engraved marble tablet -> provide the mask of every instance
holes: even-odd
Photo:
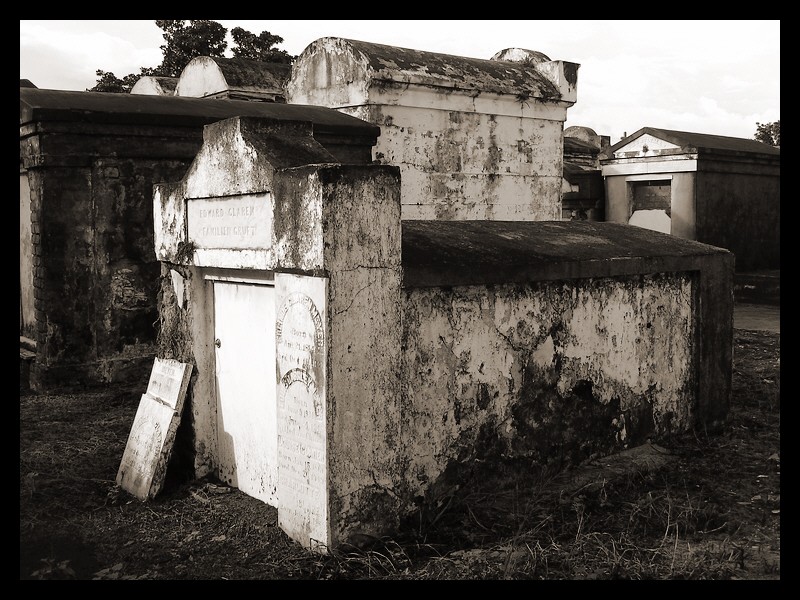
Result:
[[[179,422],[192,368],[190,364],[181,363],[173,360],[155,358],[146,394],[142,394],[116,478],[116,483],[123,489],[142,501],[155,497],[161,489]]]
[[[326,337],[325,327],[327,279],[280,274],[275,276],[279,302],[276,326],[276,357],[278,372],[278,496],[280,500],[278,519],[280,527],[289,535],[305,546],[311,548],[328,543],[328,513],[326,435],[326,387],[325,383]]]
[[[270,247],[272,232],[270,194],[258,194],[220,198],[193,199],[187,200],[187,219],[188,237],[197,248],[257,249]]]

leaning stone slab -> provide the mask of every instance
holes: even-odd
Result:
[[[168,359],[155,358],[146,393],[142,395],[115,481],[120,487],[140,500],[144,501],[156,496],[161,489],[172,449],[192,369],[192,365]]]

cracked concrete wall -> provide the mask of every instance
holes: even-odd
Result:
[[[694,420],[697,351],[692,276],[677,273],[621,278],[534,283],[528,286],[512,285],[406,289],[404,296],[403,331],[403,378],[406,383],[405,437],[409,462],[406,478],[412,495],[422,495],[443,485],[442,479],[472,459],[495,456],[530,457],[544,465],[554,461],[574,462],[639,444],[651,436],[656,437],[690,429]]]

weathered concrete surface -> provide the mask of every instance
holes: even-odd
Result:
[[[692,429],[695,418],[697,379],[695,355],[698,344],[694,323],[693,282],[689,273],[505,285],[406,289],[403,315],[404,379],[407,383],[409,479],[433,485],[447,471],[480,456],[528,457],[543,465],[552,461],[572,463],[639,444],[651,437]]]
[[[393,533],[403,519],[458,486],[460,470],[473,459],[508,456],[547,461],[576,461],[638,445],[648,438],[718,424],[727,414],[731,381],[733,256],[725,250],[621,224],[580,222],[401,221],[400,168],[383,165],[291,164],[316,159],[323,151],[304,127],[285,124],[249,130],[245,121],[235,119],[208,129],[207,146],[182,182],[156,190],[157,214],[164,214],[162,232],[179,225],[157,249],[167,264],[162,272],[165,326],[192,347],[167,348],[197,365],[192,392],[192,433],[197,471],[215,472],[218,461],[218,428],[215,419],[213,281],[253,283],[275,277],[279,300],[276,312],[276,389],[258,394],[285,407],[277,411],[278,431],[290,442],[278,452],[278,519],[296,541],[317,551]],[[243,198],[269,199],[270,241],[251,249],[232,236],[228,252],[197,253],[181,225],[197,200],[242,208]],[[265,250],[259,261],[250,261],[249,250]],[[258,224],[262,214],[248,210],[243,214]]]
[[[403,257],[405,285],[414,287],[429,286],[487,284],[599,277],[679,271],[700,271],[707,257],[731,257],[728,251],[703,244],[616,223],[582,222],[521,222],[509,223],[487,222],[437,223],[422,221],[403,222]]]
[[[732,254],[721,249],[618,224],[581,222],[557,223],[438,223],[403,221],[404,306],[403,331],[404,427],[408,428],[406,452],[409,462],[402,492],[431,506],[457,489],[476,457],[530,458],[539,464],[573,462],[633,448],[649,439],[698,428],[717,428],[727,416],[732,381]]]
[[[187,163],[179,160],[142,159],[126,157],[114,140],[106,139],[109,145],[86,157],[87,166],[58,166],[59,157],[73,161],[81,155],[71,153],[68,146],[51,148],[50,141],[56,138],[55,147],[70,138],[78,146],[83,136],[76,132],[52,136],[44,133],[37,136],[38,156],[47,157],[44,165],[28,168],[27,179],[31,186],[31,212],[34,309],[37,356],[32,369],[32,387],[38,391],[69,385],[132,381],[143,376],[154,351],[156,311],[155,299],[158,265],[152,250],[152,182],[182,174]],[[33,137],[21,140],[22,144],[33,146]]]
[[[176,87],[178,82],[178,78],[171,77],[143,76],[137,80],[130,90],[130,94],[159,95],[171,96],[175,94]]]
[[[155,359],[146,393],[142,395],[131,429],[116,477],[116,484],[140,500],[146,500],[155,497],[161,490],[173,448],[173,444],[179,423],[192,366],[176,361]]]
[[[35,340],[36,322],[35,317],[34,280],[35,264],[38,260],[34,255],[34,239],[31,215],[31,192],[27,172],[20,172],[19,211],[19,245],[20,289],[20,327],[19,334]],[[36,240],[39,236],[37,231]]]
[[[335,545],[358,536],[378,536],[392,530],[399,518],[399,500],[391,491],[404,465],[401,444],[400,414],[402,385],[401,361],[401,280],[400,177],[397,167],[377,166],[369,167],[327,168],[313,176],[321,181],[324,204],[325,269],[329,274],[329,376],[328,381],[329,423],[329,481],[331,542]]]
[[[453,110],[424,110],[402,106],[370,104],[347,112],[362,119],[381,125],[382,135],[375,148],[376,158],[385,164],[400,165],[402,174],[404,218],[447,220],[535,220],[556,219],[560,214],[560,198],[562,173],[561,138],[561,121],[501,116]],[[554,214],[554,198],[559,204]]]
[[[399,500],[392,492],[398,483],[402,462],[400,451],[400,284],[401,280],[399,174],[396,168],[376,165],[367,167],[318,166],[298,167],[280,171],[274,190],[277,204],[275,228],[279,270],[327,275],[326,375],[309,378],[324,379],[327,446],[327,538],[296,537],[303,544],[314,548],[320,541],[329,548],[359,536],[378,536],[390,530],[400,517]],[[297,507],[284,505],[280,497],[278,511],[297,512]],[[307,209],[317,207],[319,215]]]
[[[337,38],[323,38],[312,43],[296,60],[287,89],[289,103],[326,105],[380,126],[383,132],[374,149],[374,158],[382,163],[401,166],[403,218],[451,220],[472,219],[519,220],[549,220],[559,218],[562,169],[562,129],[567,107],[576,101],[577,65],[561,61],[529,62],[472,59]]]
[[[520,48],[507,48],[495,53],[490,60],[500,60],[516,62],[524,62],[530,64],[535,64],[547,62],[551,60],[546,54],[538,51]]]
[[[287,86],[291,97],[297,99],[303,96],[316,101],[335,97],[342,105],[355,99],[362,103],[370,98],[372,82],[379,80],[472,91],[480,93],[511,94],[523,93],[530,97],[549,99],[557,97],[567,102],[574,102],[577,79],[577,65],[561,62],[561,77],[554,77],[546,62],[534,65],[469,58],[340,38],[326,37],[312,42],[301,54],[293,65],[293,73]]]
[[[327,366],[329,327],[327,294],[328,278],[276,273],[277,299],[276,332],[277,410],[277,497],[271,504],[278,506],[278,525],[291,537],[307,547],[326,551],[330,546],[328,468],[329,464]]]
[[[279,176],[275,175],[276,170],[307,164],[337,163],[335,158],[313,139],[309,124],[245,119],[232,119],[206,127],[205,142],[182,183],[156,185],[154,193],[154,204],[156,213],[155,234],[156,254],[159,260],[201,266],[273,270],[281,268],[308,271],[324,268],[325,243],[323,236],[322,182],[318,181],[315,188],[304,191],[307,196],[289,201],[277,199],[297,196],[296,192]],[[195,202],[201,203],[204,212],[211,200],[222,210],[222,217],[227,217],[230,207],[238,204],[240,198],[252,198],[262,204],[267,234],[252,236],[249,244],[238,239],[232,244],[233,233],[222,235],[218,245],[211,247],[191,239],[185,223],[191,220]],[[243,214],[250,224],[252,214]]]
[[[404,221],[403,226],[404,287],[485,286],[546,281],[563,281],[677,273],[691,274],[697,280],[693,283],[696,357],[700,361],[695,372],[703,374],[697,381],[694,415],[697,424],[710,428],[718,427],[727,414],[730,398],[732,370],[733,286],[733,254],[723,249],[628,225],[586,222],[518,223],[469,222],[433,223],[421,221]]]
[[[304,121],[313,123],[313,137],[336,157],[338,162],[363,164],[371,162],[371,148],[380,132],[378,127],[334,110],[319,106],[291,106],[282,103],[254,102],[221,99],[210,103],[203,99],[171,96],[116,94],[47,90],[20,88],[20,117],[21,137],[36,132],[35,122],[47,122],[47,129],[54,132],[73,129],[80,123],[83,134],[102,132],[102,125],[119,124],[134,128],[144,124],[169,127],[168,133],[177,138],[190,138],[194,153],[202,142],[202,129],[205,125],[236,116],[265,118],[280,121]],[[176,155],[175,144],[164,145],[163,140],[150,140],[149,144],[130,144],[130,139],[124,139],[126,153],[149,158],[159,157],[182,158],[182,154]],[[82,145],[72,149],[76,159],[102,141],[85,135]],[[176,182],[179,178],[162,180]],[[120,134],[131,133],[123,130]]]
[[[170,334],[159,336],[160,356],[179,358],[196,365],[196,377],[190,387],[191,407],[191,440],[195,472],[199,475],[215,471],[217,458],[216,387],[214,375],[214,327],[212,286],[204,279],[209,275],[237,280],[242,278],[263,281],[287,259],[278,252],[285,229],[294,233],[304,249],[309,245],[320,250],[309,259],[306,252],[292,267],[322,268],[322,242],[317,234],[321,223],[321,202],[285,209],[286,203],[275,202],[276,168],[311,163],[335,162],[334,157],[313,139],[310,123],[234,118],[208,126],[204,132],[204,143],[184,178],[176,183],[155,185],[153,197],[156,257],[166,264],[162,275],[161,328]],[[240,207],[240,200],[249,198],[266,204],[264,218],[268,221],[267,236],[253,235],[247,243],[230,244],[232,235],[222,235],[216,247],[198,247],[190,237],[187,225],[193,202],[214,200],[227,216],[228,205]],[[171,278],[167,273],[170,269],[180,274],[183,279],[186,308],[181,308]],[[247,224],[251,215],[248,211],[239,218]],[[306,217],[298,222],[300,213]]]

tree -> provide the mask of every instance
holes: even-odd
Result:
[[[116,93],[129,92],[130,88],[126,86],[124,82],[120,79],[112,72],[107,72],[99,69],[95,71],[98,78],[95,86],[86,91]]]
[[[129,74],[120,79],[112,72],[108,72],[101,70],[97,70],[96,74],[98,78],[96,85],[88,91],[115,93],[129,93],[137,81],[143,76],[156,75],[156,69],[148,67],[142,67],[139,74]]]
[[[209,20],[156,20],[155,24],[162,30],[165,44],[160,46],[163,56],[162,63],[157,67],[140,67],[140,74],[129,74],[120,79],[112,72],[97,69],[96,74],[98,78],[95,86],[86,91],[125,93],[129,93],[134,84],[143,76],[179,77],[182,71],[191,60],[199,56],[222,57],[227,48],[227,29],[217,22]],[[283,38],[266,31],[261,32],[258,36],[239,27],[231,29],[233,41],[232,53],[236,57],[287,64],[291,64],[295,57],[282,50],[276,49],[275,45],[283,42]]]
[[[763,124],[756,122],[757,130],[754,137],[755,140],[777,147],[780,147],[780,120],[774,122]]]
[[[274,46],[283,42],[283,38],[264,31],[258,36],[239,27],[235,27],[231,31],[232,38],[235,44],[232,50],[234,57],[252,59],[267,62],[286,64],[291,64],[294,58],[285,51],[274,48]]]
[[[164,31],[165,45],[160,46],[164,57],[158,70],[160,76],[179,77],[185,66],[194,58],[199,56],[222,57],[227,46],[226,35],[228,30],[215,21],[203,20],[190,20],[188,26],[184,20],[156,20],[155,24]]]

